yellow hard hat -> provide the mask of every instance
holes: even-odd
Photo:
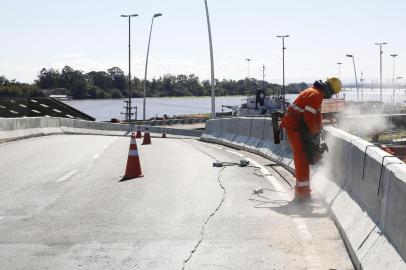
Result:
[[[334,94],[338,94],[341,90],[342,88],[342,84],[340,80],[341,79],[339,79],[335,77],[330,77],[332,78],[328,78],[326,82],[329,84],[334,93]]]

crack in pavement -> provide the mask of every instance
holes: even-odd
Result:
[[[208,223],[219,210],[223,204],[225,200],[227,193],[226,189],[223,185],[221,179],[221,174],[226,168],[227,167],[223,167],[218,173],[217,180],[221,189],[223,190],[223,195],[222,199],[217,207],[207,218],[202,226],[200,231],[201,237],[197,243],[194,247],[190,252],[188,257],[183,261],[182,270],[186,269],[185,268],[187,263],[192,259],[193,255],[197,250],[200,245],[204,240],[204,233],[206,226]],[[186,142],[191,144],[195,149],[215,160],[219,160],[218,159],[198,147],[195,144],[188,142]]]
[[[223,197],[216,209],[210,214],[206,220],[201,228],[200,235],[201,233],[201,238],[190,252],[189,255],[183,262],[182,270],[184,270],[186,266],[187,263],[189,262],[200,245],[204,240],[204,234],[205,228],[208,223],[214,215],[218,212],[222,205],[225,200],[227,192],[221,181],[221,173],[225,170],[225,166],[218,172],[218,176],[217,179],[221,189],[223,190]]]

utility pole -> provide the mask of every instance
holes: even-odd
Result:
[[[263,65],[263,69],[262,72],[263,70],[263,74],[262,87],[263,91],[265,91],[265,65]]]
[[[380,102],[382,102],[382,57],[383,53],[382,46],[388,44],[385,42],[381,43],[375,43],[375,45],[379,46],[380,54]]]
[[[209,11],[208,7],[207,0],[205,0],[205,5],[207,22],[208,30],[209,41],[210,51],[211,71],[211,118],[213,119],[216,117],[215,112],[215,87],[214,68],[214,60],[213,51],[212,38],[210,20]]]
[[[132,114],[131,109],[132,111],[131,102],[131,17],[136,17],[139,15],[137,14],[131,14],[127,15],[121,15],[121,17],[128,18],[128,22],[129,30],[128,35],[129,41],[128,46],[129,66],[129,70],[128,87],[129,85],[128,94],[128,100],[127,105],[128,121],[130,125],[131,123],[131,118]]]
[[[283,69],[283,77],[282,94],[282,106],[284,112],[286,110],[285,105],[285,49],[286,51],[285,42],[285,38],[291,37],[288,35],[279,35],[276,37],[281,38],[282,38],[282,51]]]

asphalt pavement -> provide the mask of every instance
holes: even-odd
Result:
[[[153,138],[152,145],[138,145],[144,178],[120,182],[125,171],[130,137],[71,135],[55,135],[0,144],[0,269],[226,269],[353,269],[352,265],[338,231],[316,194],[310,202],[295,202],[292,197],[293,177],[288,172],[266,160],[251,154],[199,142],[193,139],[170,138],[166,139]],[[248,159],[251,165],[243,168],[234,165],[242,159]],[[214,168],[211,163],[216,160],[228,163],[226,167]],[[263,188],[263,193],[253,195],[253,190]]]

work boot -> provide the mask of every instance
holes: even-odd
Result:
[[[301,192],[295,191],[295,193],[294,200],[297,201],[307,201],[311,199],[311,194],[310,190],[309,192]]]

